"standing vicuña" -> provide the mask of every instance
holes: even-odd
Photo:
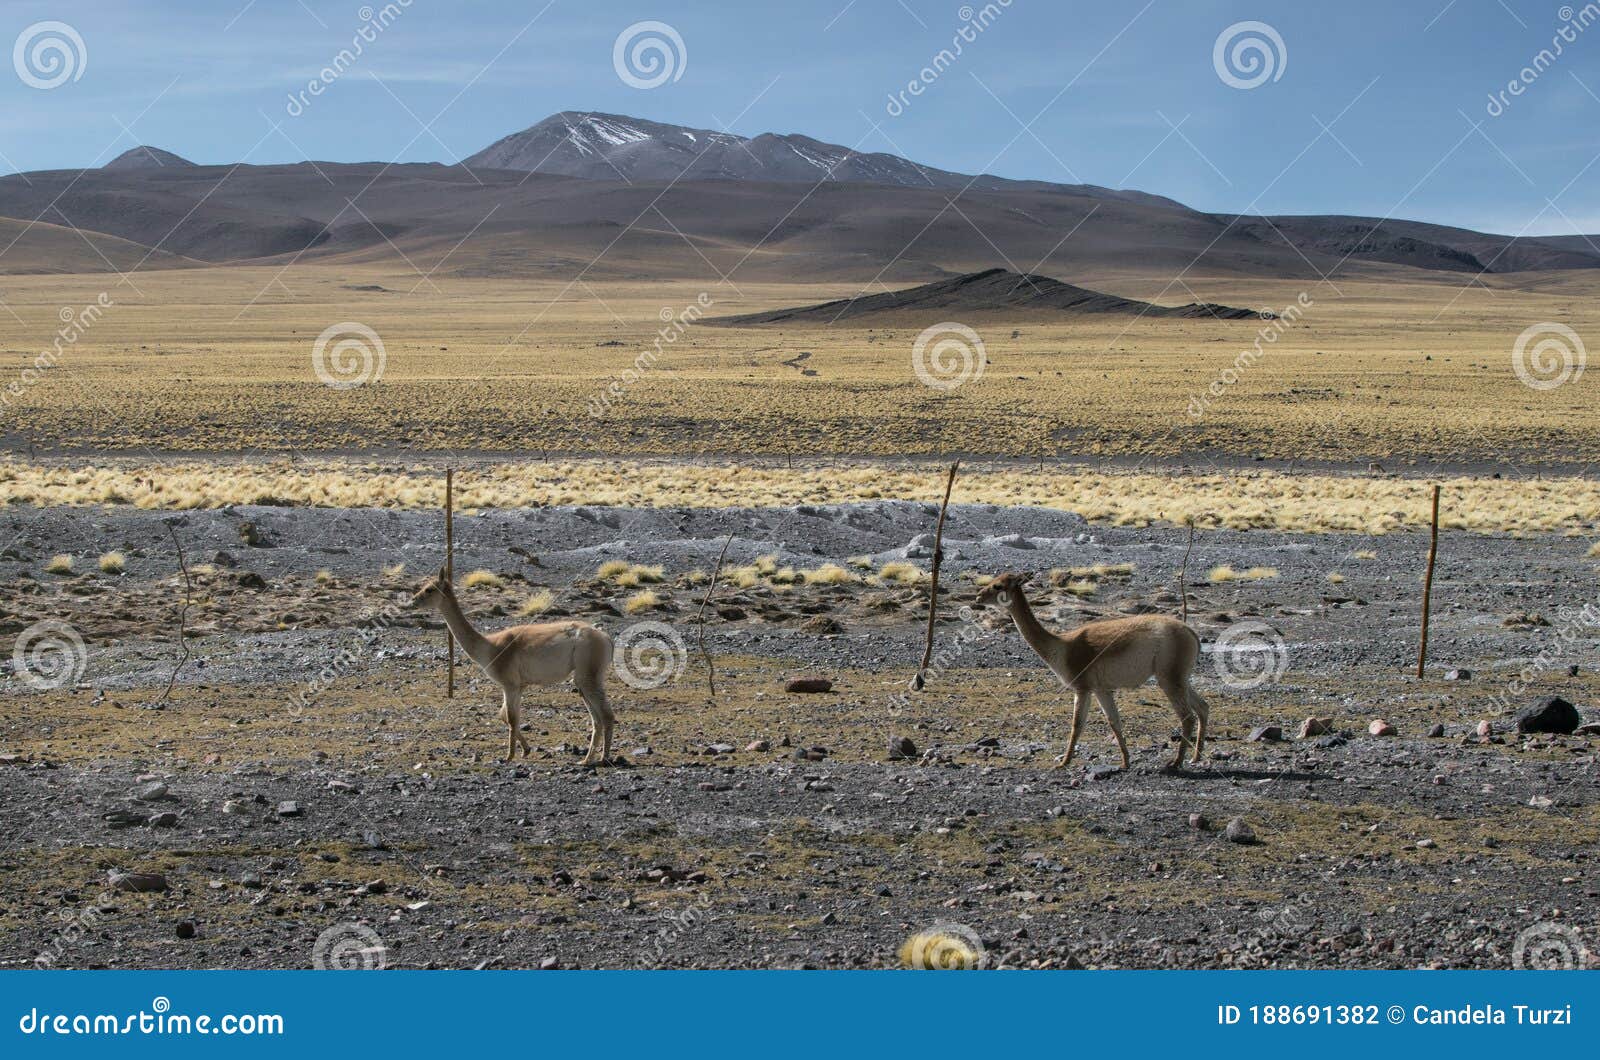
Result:
[[[1091,694],[1098,700],[1118,744],[1124,769],[1130,762],[1113,693],[1116,689],[1140,687],[1153,676],[1179,717],[1182,735],[1172,769],[1181,767],[1186,745],[1192,748],[1194,762],[1200,761],[1208,718],[1208,704],[1192,686],[1192,672],[1200,650],[1199,637],[1185,624],[1168,616],[1150,615],[1094,621],[1062,634],[1045,629],[1034,615],[1023,593],[1026,576],[1008,573],[995,578],[978,594],[979,605],[998,601],[1007,607],[1022,637],[1075,695],[1074,712],[1067,750],[1059,765],[1069,764],[1084,724]]]
[[[520,742],[525,757],[530,754],[529,743],[520,733],[520,701],[524,687],[556,685],[570,676],[589,709],[592,724],[588,752],[581,765],[609,764],[615,717],[605,694],[604,681],[613,659],[613,642],[607,633],[585,622],[565,621],[515,626],[489,634],[480,634],[466,619],[444,570],[421,585],[411,604],[441,611],[453,637],[473,662],[502,688],[504,699],[500,717],[511,730],[506,760],[511,761]]]

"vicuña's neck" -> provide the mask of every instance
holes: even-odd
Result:
[[[442,595],[440,605],[440,610],[452,635],[469,657],[481,665],[486,665],[487,661],[493,654],[487,641],[470,623],[453,595]]]
[[[1025,641],[1042,656],[1052,647],[1058,644],[1058,639],[1042,626],[1034,614],[1024,594],[1019,588],[1009,593],[1009,609],[1014,622]]]

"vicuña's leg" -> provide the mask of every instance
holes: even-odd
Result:
[[[611,759],[611,752],[614,729],[615,715],[608,702],[602,682],[603,678],[593,678],[580,685],[579,690],[589,708],[597,730],[601,749],[600,762],[609,763]],[[592,740],[589,754],[594,755],[595,747]]]
[[[1123,769],[1129,768],[1130,760],[1122,729],[1120,716],[1115,704],[1113,691],[1108,690],[1095,692],[1095,697],[1098,701],[1106,720],[1112,731],[1121,755]]]
[[[1194,738],[1192,731],[1194,721],[1189,703],[1187,686],[1177,681],[1158,677],[1157,682],[1179,719],[1181,736],[1176,756],[1169,768],[1175,770],[1181,768],[1187,747],[1192,745]]]
[[[1187,689],[1187,700],[1193,713],[1197,719],[1196,734],[1193,753],[1193,761],[1197,763],[1201,760],[1204,742],[1209,719],[1209,706],[1207,701],[1190,685]]]
[[[521,688],[503,687],[503,707],[500,715],[509,727],[508,749],[506,758],[508,762],[514,759],[519,741],[523,744],[525,757],[528,752],[526,739],[520,735],[520,704]]]
[[[1069,765],[1074,753],[1076,744],[1085,724],[1090,699],[1089,692],[1074,690],[1074,712],[1067,750],[1058,764],[1058,768],[1064,768]]]

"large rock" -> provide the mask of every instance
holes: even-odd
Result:
[[[791,693],[825,693],[833,689],[831,680],[824,678],[796,678],[786,682],[785,691]]]
[[[1581,719],[1575,706],[1559,696],[1551,696],[1517,713],[1515,717],[1516,730],[1520,733],[1538,733],[1573,734],[1581,723]]]

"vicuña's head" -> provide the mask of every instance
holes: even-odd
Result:
[[[981,589],[975,602],[981,606],[988,606],[997,602],[1004,606],[1009,605],[1011,598],[1021,593],[1028,579],[1027,575],[1016,573],[1006,573],[997,576]]]
[[[437,610],[441,609],[445,600],[454,598],[453,587],[443,567],[438,573],[423,582],[411,599],[411,606],[415,608],[429,608]]]

